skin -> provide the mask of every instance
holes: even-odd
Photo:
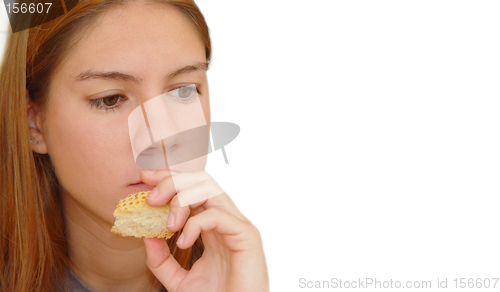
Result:
[[[154,4],[134,3],[115,7],[103,14],[95,26],[84,36],[51,78],[44,121],[28,102],[27,110],[33,151],[50,155],[61,186],[69,252],[74,271],[88,286],[96,291],[146,291],[164,286],[170,291],[268,291],[268,275],[260,233],[239,211],[226,193],[215,194],[190,206],[180,207],[179,195],[200,198],[200,194],[213,192],[217,183],[203,168],[172,175],[171,171],[163,170],[148,174],[135,164],[129,139],[127,119],[131,111],[149,99],[188,84],[196,84],[200,91],[199,99],[208,125],[210,120],[210,111],[206,70],[202,69],[178,75],[166,83],[163,77],[182,67],[205,62],[204,46],[193,24],[182,14],[170,6]],[[147,200],[149,205],[158,206],[171,202],[170,230],[177,231],[184,227],[183,240],[176,242],[180,248],[189,248],[201,232],[206,251],[190,271],[183,270],[169,253],[166,243],[160,239],[140,239],[115,235],[109,231],[114,222],[113,212],[118,201],[132,192],[129,185],[140,181],[157,188],[158,196]],[[78,75],[90,69],[125,73],[142,79],[141,83],[123,80],[99,79],[75,80]],[[119,94],[126,98],[118,100],[108,99],[106,105],[120,105],[113,112],[89,106],[90,100]],[[165,145],[169,151],[184,145],[178,140],[176,145]],[[189,211],[195,215],[186,222]]]

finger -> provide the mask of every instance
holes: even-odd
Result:
[[[159,170],[150,176],[154,177],[151,181],[161,179],[154,191],[153,189],[147,198],[148,204],[152,206],[162,206],[170,202],[170,213],[167,224],[168,229],[172,231],[180,230],[188,216],[189,212],[189,206],[193,210],[197,210],[197,213],[212,207],[222,209],[236,216],[242,220],[249,222],[249,220],[239,211],[234,203],[213,178],[212,176],[205,171],[180,173],[176,173],[165,170]]]
[[[201,233],[201,231],[209,231],[213,230],[221,235],[224,243],[228,248],[234,251],[238,251],[251,250],[258,242],[258,238],[255,227],[248,222],[243,221],[231,214],[222,210],[215,208],[210,208],[205,211],[188,219],[180,236],[177,242],[178,248],[185,249],[192,246]]]
[[[236,208],[236,207],[229,197],[218,185],[214,186],[212,181],[203,181],[191,187],[178,192],[177,196],[179,201],[180,206],[188,205],[192,210],[196,210],[200,208],[198,207],[203,207],[203,209],[207,209],[212,207],[221,209],[233,213],[229,210],[233,207]],[[182,199],[184,203],[180,203]]]
[[[212,198],[197,202],[187,206],[181,207],[182,204],[179,203],[180,198],[188,198],[192,196],[199,198],[201,194],[206,194],[214,191],[214,187],[212,186],[213,180],[208,181],[204,181],[192,187],[185,189],[177,194],[170,203],[170,213],[166,223],[169,230],[175,232],[181,229],[189,216],[190,210],[195,215],[201,213],[201,212],[210,208],[217,208],[225,211],[233,215],[246,222],[250,222],[236,207],[234,203],[227,194],[223,192],[216,196],[212,196]],[[216,190],[217,193],[223,190]]]
[[[146,262],[148,267],[158,280],[170,291],[177,291],[180,284],[188,273],[185,269],[183,269],[171,254],[167,244],[165,240],[160,238],[143,238],[146,249],[147,257]]]
[[[155,181],[161,178],[161,179],[150,192],[146,199],[147,203],[151,206],[156,207],[164,206],[176,195],[177,191],[173,178],[173,176],[180,175],[177,173],[172,173],[168,171],[160,171],[160,173],[154,175],[153,181]]]
[[[228,212],[242,220],[248,222],[250,222],[239,210],[229,196],[217,185],[216,186],[210,185],[215,181],[205,181],[191,188],[186,189],[178,193],[177,196],[187,201],[195,201],[195,202],[189,206],[191,210],[194,215],[198,214],[201,212],[210,208],[217,208]],[[205,200],[196,202],[196,201],[200,196],[199,193],[207,193],[218,194],[216,195],[205,195],[211,197]],[[190,196],[194,196],[196,198],[191,200]]]
[[[144,172],[141,173],[141,180],[144,176],[145,184],[147,182],[155,185],[155,188],[150,193],[147,198],[147,203],[151,206],[159,207],[168,203],[176,193],[207,178],[208,174],[204,171],[196,172],[180,173],[172,172],[168,170],[158,170],[151,174]]]
[[[177,191],[188,188],[191,185],[211,177],[204,171],[187,173],[180,174],[166,170],[159,170],[152,173],[143,172],[140,178],[152,184],[156,184],[156,187],[151,191],[146,200],[150,206],[163,206],[169,202],[170,202],[170,212],[166,222],[168,230],[175,232],[181,229],[189,215],[190,210],[188,205],[182,206],[180,204],[179,199],[176,195]],[[179,178],[174,180],[173,176],[177,177],[182,176]]]
[[[168,170],[143,170],[140,175],[140,177],[141,181],[148,185],[155,187],[153,186],[155,186],[166,177],[174,174],[178,174],[178,172],[176,172]]]
[[[239,211],[234,203],[210,174],[205,171],[198,171],[200,172],[180,173],[173,175],[170,179],[176,189],[181,208],[190,205],[191,210],[204,206],[200,209],[207,209],[211,207],[216,207],[227,211],[244,220],[248,220]],[[155,199],[161,202],[168,201],[170,198],[168,190],[166,194],[162,194],[167,198]],[[171,187],[171,182],[165,182],[165,188]],[[159,187],[163,189],[162,182]],[[180,206],[175,203],[175,207]],[[171,207],[173,203],[171,202]]]
[[[211,177],[197,183],[197,184],[185,189],[180,189],[178,192],[179,201],[181,207],[191,205],[195,207],[199,206],[205,203],[209,199],[224,193],[221,187]],[[174,181],[176,180],[174,177]]]
[[[232,213],[236,213],[226,207],[225,201],[220,199],[211,200],[209,203],[207,199],[201,201],[197,201],[201,196],[214,197],[208,194],[223,192],[221,189],[214,188],[212,184],[214,180],[205,180],[195,185],[184,189],[176,194],[170,202],[170,212],[167,221],[167,227],[170,231],[175,232],[181,229],[189,216],[190,210],[197,210],[197,214],[201,211],[198,207],[204,205],[203,209],[211,207],[215,207]],[[188,201],[192,199],[195,203],[191,205],[187,204],[180,204],[181,197]],[[195,199],[191,198],[195,197]]]
[[[190,210],[189,206],[181,207],[179,201],[178,195],[177,195],[175,196],[174,196],[170,203],[170,211],[167,220],[167,227],[170,231],[175,232],[181,229],[189,216]]]

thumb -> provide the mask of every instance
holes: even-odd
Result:
[[[148,267],[155,276],[163,285],[169,291],[177,291],[180,284],[189,272],[182,268],[171,254],[165,239],[159,238],[143,238],[146,249],[147,257],[146,262]]]

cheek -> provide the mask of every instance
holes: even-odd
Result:
[[[98,216],[112,220],[112,214],[117,202],[123,194],[119,191],[126,186],[127,182],[124,178],[129,177],[125,174],[130,164],[134,162],[128,135],[128,127],[126,121],[119,115],[112,113],[93,113],[87,110],[81,110],[73,111],[67,110],[63,112],[54,112],[47,120],[47,141],[48,151],[53,163],[57,176],[62,187],[75,199]]]
[[[210,126],[211,119],[210,106],[209,99],[207,98],[202,104],[202,106],[204,114],[207,124],[208,125]]]

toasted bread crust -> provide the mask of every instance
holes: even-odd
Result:
[[[131,219],[138,224],[140,224],[143,218],[145,213],[156,214],[156,215],[161,214],[163,218],[167,217],[169,212],[170,206],[169,204],[161,207],[152,207],[147,204],[146,198],[150,191],[145,192],[140,192],[132,194],[121,200],[119,202],[113,214],[116,219],[114,225],[111,230],[112,233],[123,236],[134,236],[140,238],[144,237],[147,238],[163,238],[167,239],[173,236],[174,232],[169,231],[166,226],[166,222],[158,222],[157,226],[163,226],[159,229],[148,228],[147,224],[139,229],[135,228],[129,228],[120,222],[126,219]],[[153,220],[161,220],[161,218],[156,218]],[[150,216],[147,220],[151,220]],[[138,214],[142,214],[142,217]]]

